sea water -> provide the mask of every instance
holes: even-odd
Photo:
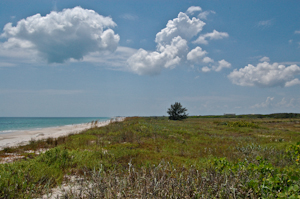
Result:
[[[89,123],[93,121],[97,121],[99,122],[106,121],[110,119],[109,117],[0,117],[0,134],[8,133],[17,131],[22,130],[27,130],[43,128],[52,127],[62,126],[76,124]]]

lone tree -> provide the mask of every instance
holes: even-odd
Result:
[[[186,113],[187,109],[182,107],[181,103],[175,102],[175,104],[171,105],[171,109],[170,107],[167,112],[170,116],[169,117],[170,120],[180,120],[185,119],[187,118],[187,114]]]

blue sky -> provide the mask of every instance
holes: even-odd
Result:
[[[188,109],[189,115],[203,115],[233,113],[240,114],[290,112],[300,112],[300,97],[299,93],[300,81],[300,1],[290,1],[268,0],[263,1],[249,0],[242,1],[230,0],[222,1],[218,0],[188,1],[167,0],[161,1],[114,0],[106,1],[58,0],[54,1],[44,0],[2,0],[0,6],[0,116],[134,116],[167,115],[166,111],[172,103],[179,102]]]

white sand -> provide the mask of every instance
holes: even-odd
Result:
[[[84,123],[86,124],[69,125],[57,127],[43,128],[35,130],[16,131],[16,132],[4,134],[0,134],[0,150],[1,150],[6,147],[12,147],[22,145],[26,145],[31,140],[38,140],[50,138],[57,138],[63,136],[65,136],[71,134],[79,133],[85,130],[93,127],[91,123]],[[106,121],[97,123],[97,127],[105,126],[112,122],[117,121],[122,121],[126,118],[120,117]]]

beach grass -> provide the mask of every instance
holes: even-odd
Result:
[[[300,169],[299,165],[300,151],[300,118],[251,118],[193,117],[180,121],[172,121],[165,117],[131,117],[122,122],[115,122],[103,127],[95,127],[81,133],[54,139],[50,138],[41,141],[32,140],[28,145],[14,148],[6,148],[0,152],[0,157],[5,157],[7,153],[21,154],[23,158],[14,162],[0,165],[0,198],[24,198],[39,197],[48,192],[53,188],[65,183],[76,188],[63,193],[65,198],[248,198],[290,198],[297,197],[300,193]],[[74,181],[70,180],[73,175],[81,180]],[[47,151],[38,155],[35,151]]]

